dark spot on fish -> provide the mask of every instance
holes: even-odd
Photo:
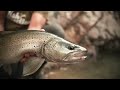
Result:
[[[35,46],[34,45],[34,47],[35,47]]]

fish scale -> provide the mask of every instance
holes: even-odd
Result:
[[[51,62],[68,62],[66,63],[73,62],[80,62],[81,60],[78,60],[78,57],[75,57],[74,54],[75,53],[77,52],[78,54],[88,51],[83,47],[79,46],[65,40],[64,39],[50,33],[37,31],[38,30],[29,30],[31,31],[26,30],[23,30],[19,31],[12,31],[7,33],[7,31],[1,32],[0,33],[0,64],[11,64],[16,63],[20,61],[24,55],[25,54],[29,52],[32,53],[37,53],[35,54],[39,57],[30,57],[25,63],[23,73],[24,76],[34,73],[42,64],[45,60]],[[75,49],[71,50],[67,47],[75,47]],[[81,57],[83,56],[80,56],[79,58]],[[31,67],[32,69],[29,68]],[[67,59],[66,57],[67,55]],[[65,61],[64,59],[65,57]],[[72,59],[73,57],[73,61]]]

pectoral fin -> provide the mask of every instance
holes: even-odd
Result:
[[[42,65],[44,63],[45,59],[38,57],[34,57],[30,58],[29,60],[26,60],[28,61],[24,63],[23,72],[23,76],[28,76],[35,73]]]

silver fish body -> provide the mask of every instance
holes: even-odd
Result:
[[[33,30],[34,31],[21,30],[23,31],[14,31],[10,32],[9,30],[8,34],[6,30],[5,32],[0,32],[0,64],[11,64],[19,62],[22,58],[23,58],[24,54],[28,53],[32,53],[36,54],[36,57],[32,57],[27,60],[24,66],[24,71],[25,69],[24,76],[29,75],[27,72],[26,68],[32,68],[32,63],[35,62],[33,65],[33,67],[36,67],[36,70],[35,69],[35,68],[30,71],[28,69],[28,71],[33,73],[41,66],[44,60],[51,62],[71,63],[74,63],[79,62],[85,59],[86,57],[85,55],[87,50],[83,47],[74,44],[65,40],[64,39],[52,34],[46,32],[42,32]],[[4,33],[6,32],[6,34],[1,34]],[[40,63],[39,65],[37,64]]]

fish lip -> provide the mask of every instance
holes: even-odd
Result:
[[[78,63],[82,61],[86,60],[87,57],[85,52],[79,51],[73,51],[75,52],[70,52],[70,53],[66,55],[68,56],[66,56],[61,60],[65,63]]]

